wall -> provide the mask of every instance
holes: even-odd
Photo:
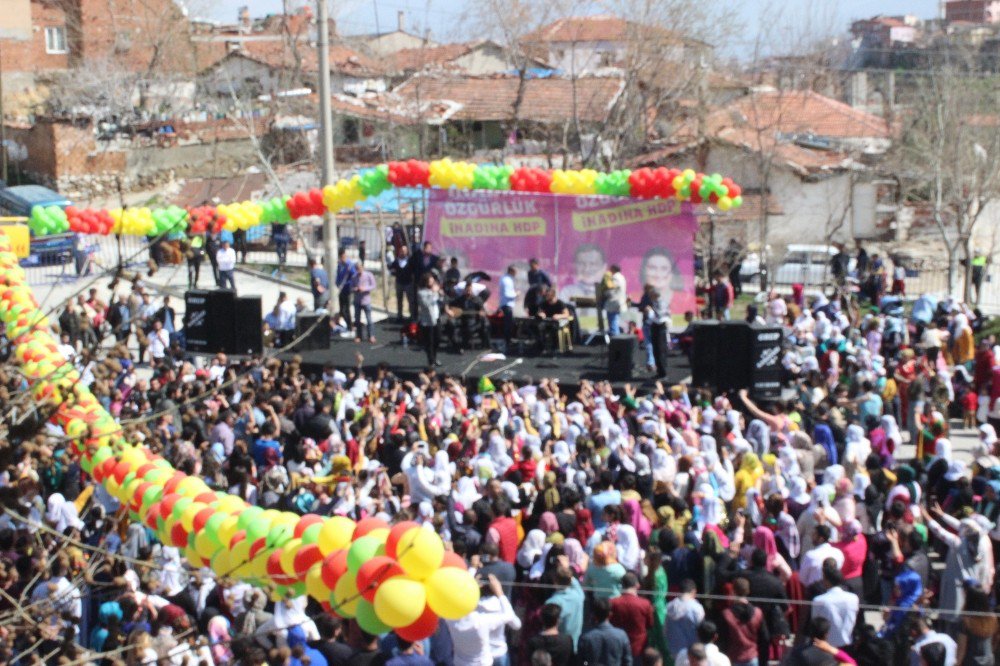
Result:
[[[32,30],[30,0],[0,0],[0,35],[11,38],[24,39],[30,38]]]
[[[500,48],[492,45],[485,45],[453,61],[454,65],[463,69],[471,76],[476,76],[507,72],[512,69]]]
[[[620,61],[624,56],[624,43],[603,41],[601,42],[554,42],[549,45],[549,61],[554,68],[561,70],[568,75],[574,74],[578,76],[601,68],[601,53],[610,53],[612,62]]]
[[[45,27],[67,27],[67,17],[57,3],[36,1],[30,3],[29,21],[30,25],[27,31],[18,30],[21,38],[0,39],[0,72],[6,73],[15,72],[32,73],[67,68],[69,60],[68,54],[50,54],[46,52]],[[0,0],[0,16],[8,11],[23,11],[28,6],[28,2],[15,2],[11,0]],[[0,31],[5,30],[4,23],[0,23]],[[21,21],[13,21],[12,25],[18,25]],[[68,46],[72,48],[71,42]]]
[[[18,125],[7,127],[7,140],[13,144],[11,154],[12,164],[31,179],[63,189],[68,182],[96,175],[123,174],[126,164],[125,153],[118,150],[100,150],[97,145],[90,127],[77,127],[64,123],[41,121],[32,126]]]
[[[397,31],[367,38],[364,41],[372,53],[377,56],[384,56],[398,51],[403,49],[414,48],[418,48],[422,46],[435,46],[437,43],[403,32]]]

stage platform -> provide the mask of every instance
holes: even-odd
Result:
[[[508,354],[505,360],[483,361],[477,360],[491,350],[474,349],[458,354],[449,350],[446,343],[438,355],[439,373],[462,378],[471,386],[486,374],[495,381],[531,379],[536,382],[543,378],[558,379],[561,385],[574,392],[583,378],[592,381],[608,379],[607,347],[602,344],[591,346],[575,345],[572,351],[550,357],[534,355],[529,349],[525,355]],[[359,351],[364,357],[363,366],[367,374],[371,374],[380,363],[386,362],[394,373],[402,379],[414,379],[426,369],[426,355],[421,347],[412,343],[406,348],[401,341],[401,325],[385,320],[375,325],[376,345],[344,338],[332,341],[327,350],[285,352],[278,357],[285,361],[300,356],[304,373],[318,375],[328,363],[341,370],[356,366],[355,356]],[[691,371],[687,357],[679,352],[670,351],[667,378],[663,381],[666,386],[690,379]],[[656,384],[652,374],[645,369],[645,350],[637,345],[631,382],[612,382],[619,387],[627,383],[648,388]]]

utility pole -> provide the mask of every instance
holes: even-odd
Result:
[[[328,0],[318,0],[318,50],[321,144],[321,188],[333,183],[335,166],[334,160],[330,82],[329,47],[329,21]],[[337,302],[338,294],[335,282],[338,250],[337,228],[336,215],[326,210],[323,221],[323,251],[329,280],[330,302],[328,306],[331,310]]]
[[[3,96],[2,73],[2,65],[0,65],[0,151],[2,151],[2,172],[0,172],[0,179],[2,179],[4,186],[9,186],[8,177],[8,151],[6,137],[6,130],[4,117]],[[0,53],[0,62],[2,62],[2,53]]]

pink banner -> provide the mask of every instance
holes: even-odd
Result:
[[[581,197],[506,192],[430,191],[425,238],[434,244],[434,251],[447,257],[457,257],[463,277],[473,271],[484,271],[492,277],[490,307],[496,307],[496,286],[500,275],[512,264],[517,268],[518,292],[523,296],[527,290],[528,259],[536,257],[556,285],[561,299],[571,302],[594,297],[595,286],[609,266],[616,263],[623,271],[633,303],[638,303],[645,282],[671,295],[671,312],[676,316],[695,309],[693,243],[697,225],[691,206],[672,200],[627,200],[599,196]]]

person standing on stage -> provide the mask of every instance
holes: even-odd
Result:
[[[605,276],[602,307],[607,315],[608,333],[613,336],[619,335],[621,331],[621,316],[627,309],[627,284],[624,276],[621,272],[620,267],[613,264]]]
[[[223,241],[222,246],[216,254],[216,264],[218,267],[218,288],[225,288],[228,283],[230,289],[236,290],[234,279],[234,275],[236,262],[236,253],[230,246],[229,241]]]
[[[517,272],[515,266],[511,265],[507,268],[506,274],[501,277],[499,283],[500,288],[499,293],[500,305],[500,309],[503,315],[503,322],[504,350],[505,352],[509,349],[514,330],[514,308],[518,294],[515,285],[515,277]]]
[[[655,372],[656,377],[661,378],[666,376],[666,361],[668,328],[670,320],[669,302],[651,285],[647,284],[644,288],[644,294],[639,306],[643,313],[644,326],[648,328],[647,343],[648,349],[652,354],[653,363],[649,365],[649,369]]]
[[[409,254],[409,247],[404,245],[399,248],[399,253],[389,266],[389,270],[395,279],[395,289],[397,313],[397,319],[403,322],[403,303],[405,298],[408,307],[409,319],[414,319],[416,315],[415,308],[415,265],[413,259]]]
[[[338,261],[336,269],[335,283],[338,290],[338,297],[339,313],[343,318],[346,323],[347,330],[351,330],[352,323],[351,314],[351,288],[356,279],[357,267],[355,263],[347,258],[346,249],[340,249],[338,256]]]
[[[442,301],[442,294],[440,285],[431,273],[427,273],[421,277],[419,290],[417,292],[418,309],[417,314],[420,336],[425,349],[429,366],[433,367],[441,365],[437,358],[437,352],[440,342],[440,334],[439,323]]]
[[[364,313],[366,324],[368,341],[373,344],[376,342],[373,329],[371,295],[377,285],[376,279],[373,273],[367,270],[363,264],[359,263],[352,289],[354,296],[355,320],[355,341],[359,343],[362,339],[361,317]]]

